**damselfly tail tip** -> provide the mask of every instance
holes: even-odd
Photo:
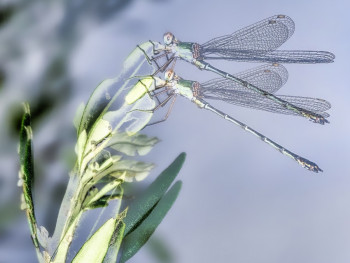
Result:
[[[316,122],[321,124],[324,125],[326,123],[331,123],[325,118],[321,118]]]
[[[309,120],[315,123],[318,123],[324,125],[326,123],[331,123],[324,117],[319,117],[311,116]]]
[[[320,60],[321,64],[322,62],[327,63],[333,63],[335,58],[335,55],[333,53],[326,51],[323,51],[319,53],[324,53],[322,54],[323,56],[323,60]]]
[[[319,172],[323,172],[323,170],[317,165],[313,163],[313,166],[310,168],[306,168],[309,169],[311,171],[318,173]]]
[[[304,158],[300,157],[297,160],[300,165],[305,168],[309,170],[310,171],[312,171],[317,173],[319,172],[323,172],[323,170],[316,164]]]

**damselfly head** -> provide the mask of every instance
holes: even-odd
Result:
[[[175,36],[170,32],[168,32],[164,34],[163,39],[165,45],[169,45],[172,44],[175,39]]]
[[[174,79],[175,75],[175,74],[174,70],[170,69],[166,71],[165,74],[165,80],[168,81],[172,81]]]

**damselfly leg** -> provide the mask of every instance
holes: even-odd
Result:
[[[160,123],[166,121],[170,114],[172,110],[176,100],[177,96],[176,94],[170,96],[167,98],[171,98],[172,96],[172,100],[171,102],[168,110],[166,114],[161,120],[157,121],[156,121],[152,123],[147,124],[145,127]],[[168,99],[167,103],[169,101]],[[163,107],[165,105],[164,103]]]

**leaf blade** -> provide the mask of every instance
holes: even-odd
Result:
[[[24,114],[23,114],[20,132],[20,140],[19,147],[20,163],[21,167],[19,173],[19,179],[23,189],[22,200],[21,208],[26,211],[27,218],[31,233],[32,240],[36,248],[39,248],[39,243],[37,235],[37,226],[35,214],[34,210],[34,206],[32,194],[32,189],[34,178],[34,167],[32,149],[32,139],[31,118],[30,109],[28,103],[24,103]]]
[[[176,200],[181,189],[182,183],[181,181],[177,181],[165,195],[161,198],[159,202],[148,216],[134,231],[130,233],[123,239],[124,249],[120,262],[123,263],[130,259],[134,255],[138,252],[141,247],[145,244],[161,222],[164,218]]]
[[[162,197],[172,183],[179,172],[184,162],[186,154],[182,152],[174,161],[174,162],[165,169],[147,189],[143,195],[132,203],[129,207],[128,213],[124,221],[126,225],[124,236],[128,235],[131,230],[139,223]]]

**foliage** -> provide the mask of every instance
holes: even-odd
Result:
[[[181,182],[177,182],[171,186],[185,159],[185,154],[181,154],[148,188],[143,194],[122,211],[124,194],[123,183],[143,180],[150,172],[155,164],[134,160],[135,157],[148,154],[158,141],[156,137],[149,137],[139,132],[149,121],[153,114],[148,110],[153,107],[154,101],[147,95],[145,91],[136,93],[137,98],[129,102],[125,99],[135,95],[135,88],[138,83],[136,79],[132,77],[143,72],[150,72],[153,68],[148,68],[146,59],[143,53],[136,49],[128,58],[124,64],[124,70],[118,78],[104,81],[96,88],[86,105],[81,105],[78,109],[74,122],[77,132],[77,142],[75,147],[76,161],[73,171],[69,174],[69,181],[59,212],[54,233],[51,236],[43,226],[38,227],[36,220],[32,195],[34,175],[32,148],[32,129],[31,131],[29,105],[25,104],[21,128],[19,152],[21,161],[20,178],[20,184],[23,188],[23,201],[21,206],[26,212],[31,232],[32,239],[36,249],[39,262],[65,262],[71,245],[76,235],[77,228],[83,216],[88,216],[85,211],[108,206],[111,201],[117,199],[118,203],[112,210],[112,217],[88,238],[74,257],[73,262],[116,262],[119,257],[121,262],[125,262],[135,254],[146,242],[163,219],[175,201],[181,188]],[[123,256],[117,257],[121,251]]]

